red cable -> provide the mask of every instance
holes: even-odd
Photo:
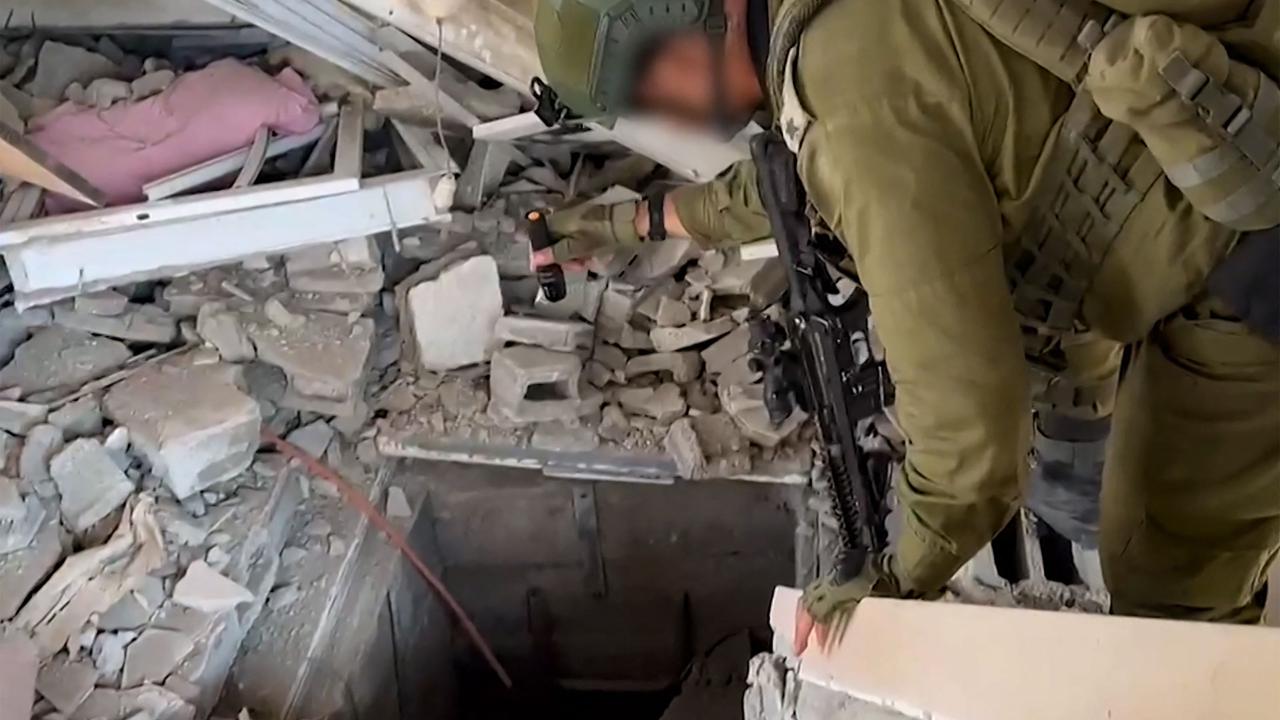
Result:
[[[511,678],[475,625],[465,611],[442,583],[411,548],[404,537],[365,496],[336,472],[317,459],[263,428],[261,435],[263,442],[273,447],[286,457],[301,462],[311,474],[333,484],[347,503],[358,511],[379,529],[416,569],[419,574],[449,608],[473,643],[508,690],[514,687]]]

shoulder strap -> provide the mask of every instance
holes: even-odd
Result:
[[[1002,42],[1074,87],[1078,87],[1091,52],[1112,28],[1124,19],[1123,15],[1094,0],[953,0],[962,10]]]
[[[783,91],[791,50],[797,46],[801,35],[809,23],[832,0],[788,0],[783,2],[773,22],[766,73],[767,89],[770,100],[773,117],[780,118],[783,104]]]

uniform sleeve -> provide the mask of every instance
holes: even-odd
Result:
[[[1004,273],[1001,248],[1002,224],[996,198],[975,141],[963,81],[930,83],[928,69],[904,68],[902,77],[878,76],[853,88],[805,94],[805,103],[816,118],[801,148],[801,175],[818,210],[849,247],[871,301],[872,314],[897,390],[897,413],[909,446],[897,489],[905,521],[894,555],[904,585],[918,592],[935,592],[1007,523],[1020,496],[1030,438],[1029,380],[1018,325]]]
[[[1215,27],[1244,17],[1252,0],[1103,0],[1102,4],[1131,16],[1159,14],[1166,15],[1174,19],[1205,27]]]
[[[682,186],[671,193],[678,217],[698,245],[705,250],[736,246],[772,237],[769,221],[759,196],[755,166],[750,160],[744,160],[730,167],[714,180],[706,183]]]

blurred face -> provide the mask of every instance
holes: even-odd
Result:
[[[669,39],[650,56],[645,66],[638,74],[634,100],[637,107],[644,111],[654,113],[685,125],[700,127],[712,127],[717,119],[716,110],[715,67],[712,42],[703,33],[685,33]],[[734,93],[727,91],[725,116],[745,125],[755,108],[734,103]]]

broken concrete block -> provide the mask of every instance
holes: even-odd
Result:
[[[0,554],[0,602],[0,622],[8,621],[15,616],[28,597],[53,571],[62,558],[63,548],[60,523],[55,514],[46,512],[44,519],[31,542],[26,547],[7,554]]]
[[[693,320],[693,314],[689,307],[681,299],[662,296],[659,300],[658,306],[653,318],[659,327],[674,327],[686,325]]]
[[[711,275],[711,288],[717,295],[746,296],[752,307],[758,310],[777,302],[785,291],[787,286],[786,269],[778,257],[739,261],[727,265],[719,271]]]
[[[145,576],[134,580],[132,589],[100,616],[98,623],[99,629],[105,631],[125,631],[137,629],[148,623],[167,597],[163,583],[159,578]]]
[[[420,365],[426,370],[449,370],[482,362],[488,359],[495,345],[495,325],[503,313],[502,299],[497,266],[492,257],[481,256],[468,259],[442,272],[437,279],[421,283],[407,292],[408,311]]]
[[[389,486],[387,493],[386,506],[385,511],[388,518],[395,519],[406,519],[413,516],[413,512],[406,495],[403,489],[397,486]]]
[[[740,325],[731,332],[717,341],[701,353],[708,375],[716,375],[725,371],[733,362],[749,353],[751,340],[750,327],[746,325]]]
[[[603,438],[617,442],[621,442],[625,440],[630,430],[630,422],[625,414],[619,406],[610,404],[604,407],[601,421],[597,429],[598,434]]]
[[[18,632],[0,637],[0,718],[7,720],[27,720],[32,717],[32,707],[35,701],[35,687],[37,679],[39,660],[37,648],[28,638]]]
[[[137,638],[137,633],[130,631],[123,632],[101,632],[95,639],[91,653],[94,665],[98,673],[98,684],[117,687],[120,685],[120,676],[124,668],[126,657],[126,647]]]
[[[22,552],[32,546],[49,514],[40,498],[33,494],[20,501],[21,512],[15,512],[18,507],[12,506],[5,511],[14,516],[8,519],[0,518],[0,557]]]
[[[596,327],[599,338],[624,348],[636,350],[651,351],[655,349],[650,333],[640,330],[628,324],[617,324],[605,322],[599,322]]]
[[[83,704],[95,687],[97,676],[96,668],[91,663],[70,661],[63,655],[45,664],[39,671],[36,681],[36,688],[40,695],[64,715],[71,716]]]
[[[62,429],[50,424],[43,424],[35,427],[29,432],[23,446],[19,461],[20,475],[24,481],[33,486],[37,483],[50,480],[49,461],[64,447],[64,437]]]
[[[54,323],[63,327],[129,341],[156,343],[170,343],[177,337],[177,323],[174,317],[155,305],[129,304],[122,314],[115,316],[106,316],[77,311],[70,303],[54,306]]]
[[[728,367],[722,370],[716,380],[717,384],[721,386],[730,385],[751,385],[761,380],[763,373],[754,367],[753,356],[749,354],[740,357],[732,362]]]
[[[48,414],[48,407],[43,405],[13,401],[0,400],[0,429],[14,435],[25,436],[35,427],[44,422]]]
[[[770,420],[763,398],[763,386],[758,384],[745,386],[733,385],[720,385],[720,397],[722,406],[745,436],[758,445],[768,448],[776,447],[799,428],[807,418],[807,414],[797,408],[780,426],[775,427]]]
[[[635,415],[652,418],[660,424],[669,424],[685,414],[687,407],[680,387],[672,383],[665,383],[655,388],[627,388],[618,393],[618,400],[624,410]]]
[[[625,382],[625,374],[611,370],[601,363],[595,360],[588,360],[584,366],[583,373],[583,377],[592,385],[598,388],[604,388],[609,384],[614,382],[621,383]]]
[[[256,347],[259,359],[282,369],[289,379],[290,389],[302,395],[343,404],[353,402],[362,382],[372,346],[375,328],[372,319],[359,318],[352,322],[347,318],[326,313],[315,312],[294,314],[303,321],[291,328],[253,318],[246,323],[246,328]]]
[[[96,688],[84,702],[78,714],[74,716],[75,720],[107,718],[123,720],[195,720],[196,708],[168,689],[151,685],[144,685],[140,687],[121,691],[107,688]]]
[[[626,366],[628,359],[627,355],[618,347],[604,343],[598,342],[593,350],[592,359],[601,363],[611,370],[619,372],[625,372]]]
[[[726,317],[708,322],[700,322],[676,328],[659,327],[650,331],[650,337],[656,350],[660,352],[671,352],[688,348],[722,337],[735,329],[737,325],[731,318]]]
[[[14,352],[30,335],[30,328],[13,306],[0,310],[0,364],[6,364],[13,358]]]
[[[36,97],[57,101],[62,99],[65,90],[74,81],[86,86],[96,79],[104,77],[115,77],[119,72],[118,66],[100,54],[54,41],[47,41],[41,46],[34,79],[23,88]]]
[[[67,526],[77,533],[83,533],[112,512],[122,506],[134,491],[134,484],[118,467],[100,443],[92,439],[80,439],[73,442],[54,457],[50,465],[50,473],[61,495],[61,510]]]
[[[376,293],[381,291],[385,281],[380,258],[376,244],[372,237],[358,237],[335,244],[309,248],[288,254],[285,258],[286,272],[290,288],[300,292],[327,293]]]
[[[175,587],[172,600],[178,605],[212,615],[235,609],[242,604],[253,602],[254,596],[250,591],[212,569],[202,560],[197,560],[190,565],[187,571]]]
[[[157,94],[168,88],[176,78],[176,74],[170,69],[160,69],[153,72],[150,71],[130,83],[131,98],[135,101],[142,100]]]
[[[576,355],[527,346],[516,346],[497,351],[493,354],[490,371],[490,416],[507,422],[521,424],[578,417],[583,411],[579,389],[582,361]]]
[[[87,85],[85,91],[85,98],[86,104],[94,105],[101,110],[109,109],[115,103],[130,99],[132,93],[130,83],[112,78],[98,78]]]
[[[680,477],[691,480],[704,479],[707,475],[707,459],[691,420],[687,418],[680,418],[671,425],[664,440],[664,447],[669,456],[674,460]]]
[[[561,422],[537,423],[530,441],[531,446],[536,449],[560,453],[590,452],[599,446],[599,438],[594,430],[580,425],[572,425]]]
[[[0,476],[0,523],[21,521],[26,516],[27,510],[16,482],[11,478]]]
[[[88,396],[72,402],[50,413],[47,418],[49,423],[61,429],[65,438],[73,439],[81,437],[95,436],[101,433],[103,429],[103,419],[100,402],[97,396]]]
[[[183,660],[194,650],[194,642],[184,633],[162,629],[147,629],[128,647],[121,685],[125,688],[136,687],[145,683],[162,683]]]
[[[197,316],[196,330],[203,340],[216,348],[222,359],[228,362],[247,362],[256,358],[256,350],[245,328],[240,314],[229,310],[223,305],[213,303],[202,306]]]
[[[495,335],[498,340],[522,344],[539,346],[552,350],[567,352],[573,352],[591,347],[594,334],[594,327],[586,323],[570,321],[517,316],[507,316],[499,319],[495,326]]]
[[[287,441],[315,458],[323,458],[325,453],[333,439],[335,434],[334,430],[328,422],[321,420],[317,420],[290,433],[287,437]]]
[[[668,352],[640,356],[633,358],[627,363],[625,372],[628,379],[655,372],[669,372],[677,383],[685,383],[694,380],[702,373],[703,361],[697,352]]]
[[[634,312],[637,301],[634,291],[619,283],[610,283],[601,294],[600,302],[596,318],[597,324],[607,324],[624,325],[629,323]]]
[[[124,313],[129,304],[129,299],[125,295],[109,289],[100,291],[82,294],[75,297],[73,301],[73,307],[76,312],[94,315],[111,316],[116,316]]]
[[[258,447],[261,420],[258,402],[239,390],[235,366],[215,364],[191,367],[161,366],[144,370],[114,387],[106,396],[104,405],[108,416],[128,429],[131,445],[147,457],[154,470],[179,499],[184,499],[214,484],[231,478],[248,468]]]
[[[12,362],[0,371],[0,387],[20,387],[26,396],[66,387],[76,387],[116,370],[132,357],[132,353],[123,343],[84,332],[55,326],[39,330],[26,342],[17,348]]]

